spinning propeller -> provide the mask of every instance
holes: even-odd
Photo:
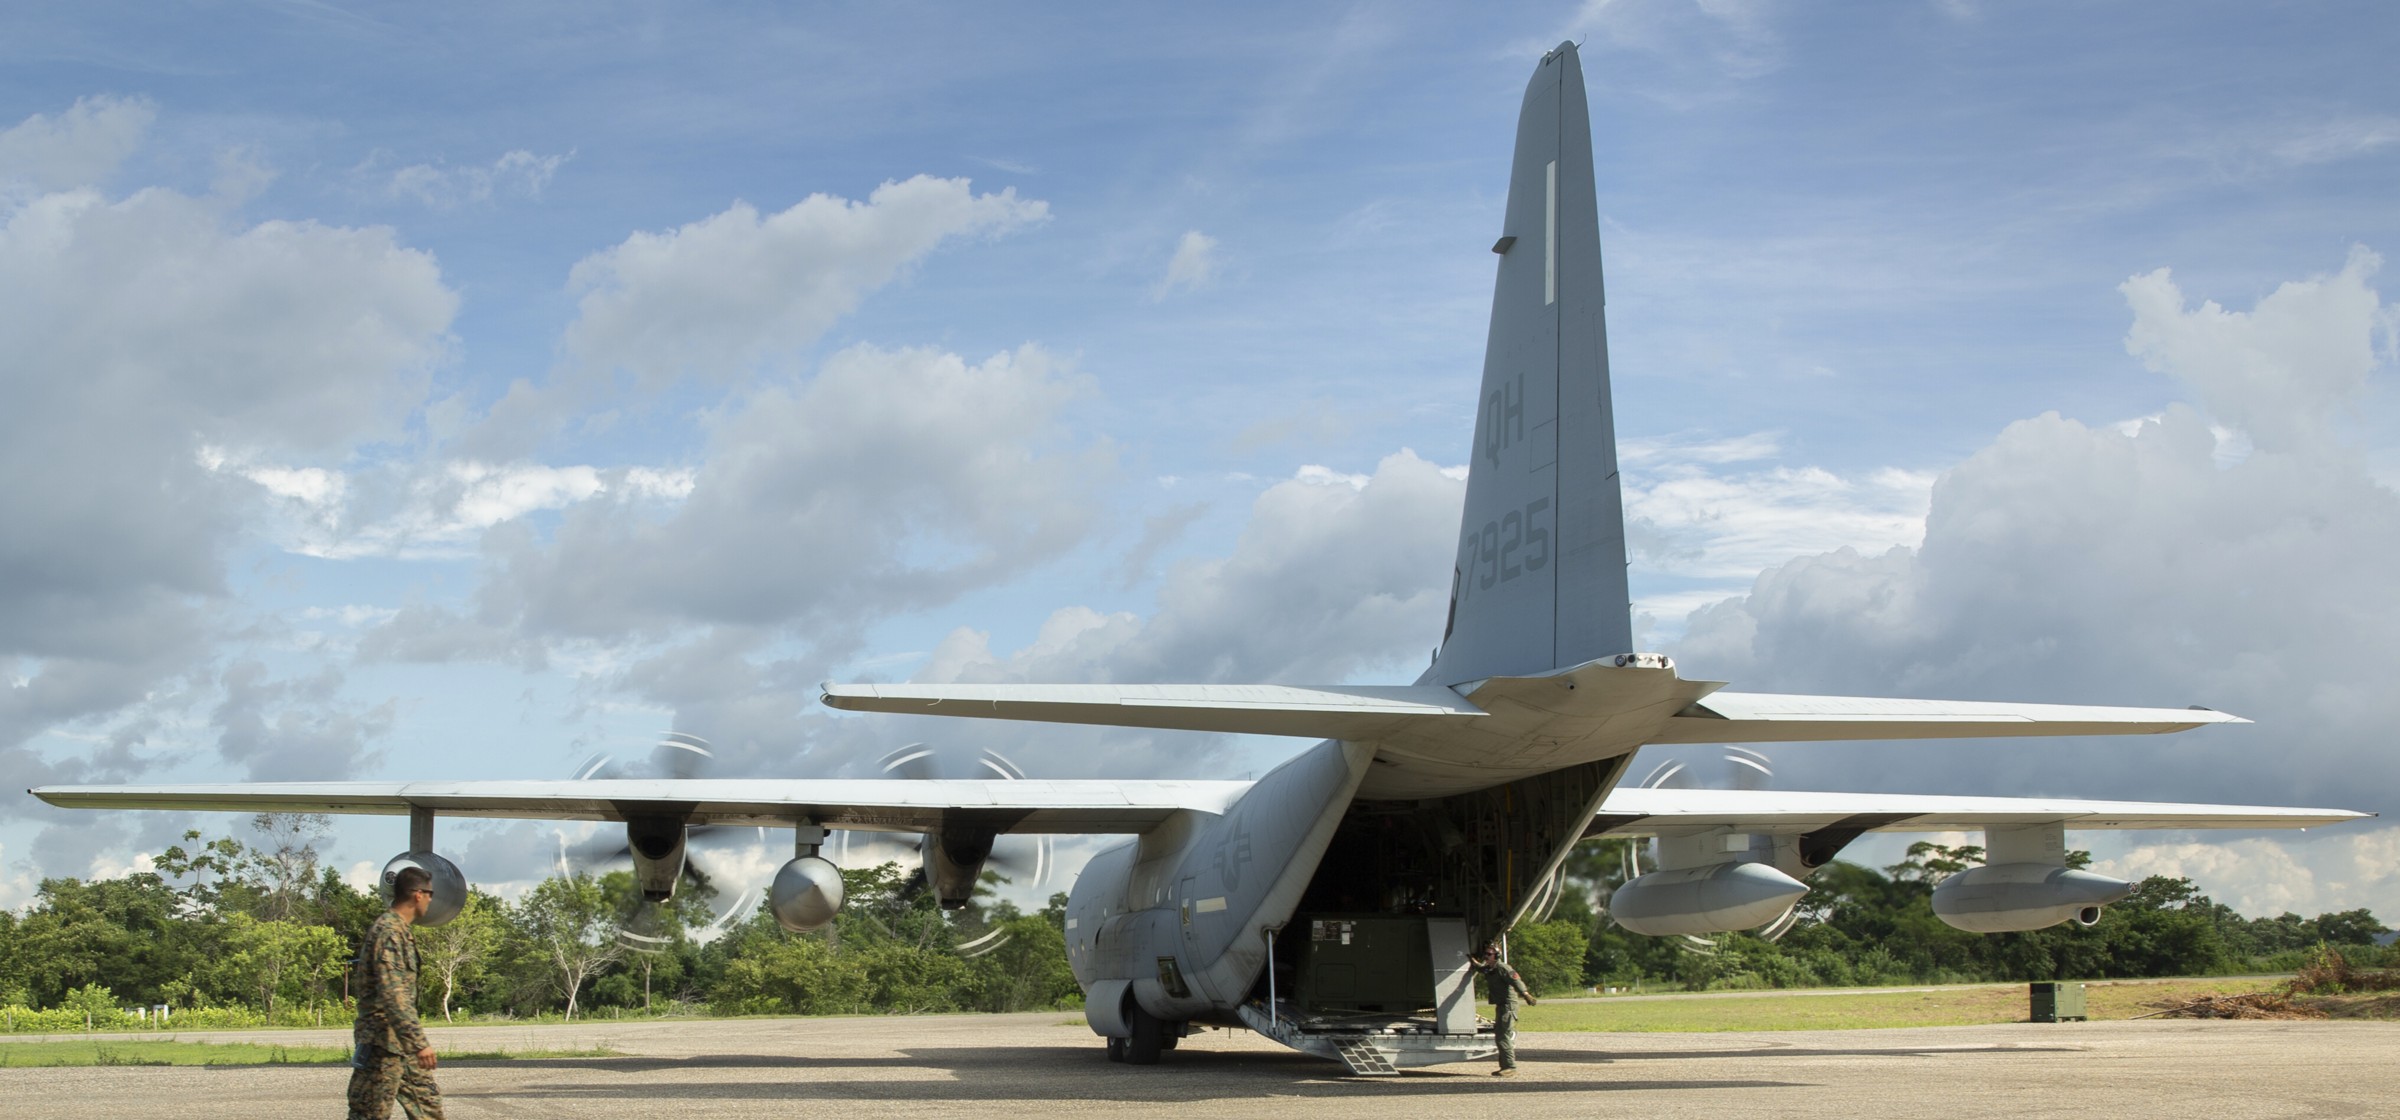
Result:
[[[908,780],[936,780],[954,778],[1025,780],[1024,771],[1006,757],[991,749],[982,750],[974,759],[962,762],[946,756],[941,750],[917,742],[888,753],[878,761],[883,776]],[[996,838],[983,864],[1038,892],[1048,882],[1054,859],[1054,839],[1047,835],[1029,836],[1004,836]],[[932,836],[920,836],[913,840],[895,842],[920,857],[902,896],[912,899],[930,887],[923,856]]]
[[[640,864],[672,858],[677,844],[683,848],[673,890],[661,890],[657,883],[641,883],[643,896],[621,916],[618,940],[629,949],[641,952],[661,952],[673,944],[672,897],[681,895],[706,907],[706,919],[685,928],[692,938],[706,943],[747,918],[760,899],[756,884],[726,881],[723,869],[749,867],[773,860],[767,829],[660,821],[628,821],[623,831],[607,830],[574,845],[561,841],[559,860],[562,874],[598,877],[617,870],[633,870],[640,879]],[[705,739],[683,732],[669,732],[653,746],[646,760],[624,761],[605,753],[595,754],[577,768],[575,779],[681,780],[702,777],[716,760]]]
[[[945,835],[922,835],[907,839],[841,832],[832,847],[846,863],[854,852],[883,844],[901,849],[907,855],[893,861],[914,864],[898,898],[908,905],[936,885],[930,866],[949,862],[956,878],[971,861],[975,870],[992,869],[1038,892],[1049,880],[1054,862],[1054,842],[1050,836],[1006,836],[969,829]],[[882,776],[907,780],[977,779],[1025,780],[1024,771],[1000,753],[987,749],[968,760],[918,742],[891,751],[877,761]],[[1004,931],[995,929],[955,947],[960,956],[971,958],[996,950],[1008,942]],[[957,909],[971,897],[972,880],[953,882],[943,892],[944,909]]]

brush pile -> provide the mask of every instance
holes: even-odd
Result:
[[[2289,985],[2293,994],[2322,996],[2400,990],[2400,970],[2355,970],[2338,950],[2321,946],[2308,957]]]
[[[2289,991],[2267,991],[2234,995],[2209,995],[2174,1001],[2162,1005],[2160,1010],[2137,1018],[2239,1019],[2252,1020],[2298,1020],[2327,1018],[2326,1012],[2318,1008],[2295,1004]]]
[[[2355,970],[2337,949],[2320,946],[2305,962],[2294,978],[2282,989],[2234,995],[2209,995],[2152,1005],[2160,1009],[2139,1018],[2248,1019],[2301,1020],[2334,1017],[2381,1017],[2377,1012],[2398,1001],[2388,998],[2364,1002],[2373,1006],[2351,1006],[2357,1002],[2330,998],[2362,993],[2400,991],[2400,970]]]

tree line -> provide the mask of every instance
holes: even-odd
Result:
[[[847,903],[829,929],[805,936],[784,932],[762,906],[711,940],[694,936],[712,917],[706,890],[686,890],[671,907],[643,904],[629,872],[553,874],[512,902],[476,889],[451,923],[419,929],[421,1010],[429,1018],[690,1014],[847,1014],[1076,1008],[1081,998],[1065,960],[1063,893],[1031,914],[984,891],[965,911],[942,912],[909,871],[890,864],[844,872]],[[2387,930],[2366,910],[2249,919],[2210,899],[2187,879],[2149,878],[2091,929],[2069,925],[2023,934],[1979,935],[1952,929],[1932,914],[1929,896],[1941,878],[1981,862],[1981,849],[1920,844],[1884,870],[1837,862],[1815,875],[1799,923],[1777,941],[1745,933],[1702,939],[1636,937],[1612,925],[1598,903],[1623,878],[1623,841],[1594,841],[1576,852],[1556,912],[1511,933],[1510,958],[1538,993],[1598,987],[1750,988],[2188,975],[2288,969],[2317,944],[2342,946],[2364,965],[2392,956],[2368,947]],[[250,837],[189,835],[142,871],[107,880],[45,879],[25,912],[0,912],[0,1029],[55,1030],[134,1024],[126,1009],[167,1005],[174,1026],[336,1025],[349,1022],[348,961],[384,902],[318,863],[324,818],[271,813],[255,819]]]
[[[1010,1011],[1080,1006],[1080,992],[1065,962],[1063,893],[1032,914],[990,896],[996,875],[966,910],[944,912],[910,874],[890,863],[845,872],[846,906],[829,929],[801,937],[782,930],[762,905],[711,940],[694,936],[710,923],[709,890],[686,888],[670,906],[646,904],[628,871],[552,874],[512,902],[476,889],[450,923],[416,930],[421,959],[420,1010],[430,1019],[714,1012],[719,1014]],[[248,838],[194,834],[152,859],[152,869],[106,880],[44,879],[24,913],[0,911],[0,1030],[55,1030],[142,1022],[139,1010],[165,1004],[173,1026],[345,1025],[352,1017],[347,968],[367,928],[386,907],[379,895],[354,888],[317,858],[329,822],[306,815],[261,814]]]

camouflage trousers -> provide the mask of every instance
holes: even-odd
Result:
[[[387,1120],[395,1097],[410,1120],[443,1120],[441,1098],[431,1071],[420,1068],[414,1055],[395,1054],[372,1046],[359,1046],[354,1052],[348,1094],[348,1120]]]
[[[1494,1032],[1500,1069],[1513,1069],[1517,1066],[1514,1034],[1516,1017],[1513,1007],[1496,1010],[1494,1022]]]

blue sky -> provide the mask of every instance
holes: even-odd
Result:
[[[1644,634],[1695,672],[1756,688],[2226,707],[2260,724],[2165,742],[1780,750],[1795,786],[2380,805],[2395,707],[2380,684],[2400,599],[2377,563],[2399,543],[2392,307],[2377,294],[2381,256],[2400,250],[2400,96],[2387,77],[2400,21],[2370,6],[1522,4],[1498,14],[1427,5],[1122,7],[525,5],[385,11],[332,4],[86,5],[0,14],[0,374],[11,537],[0,553],[0,789],[57,781],[563,775],[595,750],[634,755],[668,726],[711,737],[734,773],[853,772],[913,738],[1059,775],[1245,773],[1287,745],[832,718],[812,703],[823,678],[1406,680],[1436,637],[1518,93],[1543,48],[1582,42],[1598,157],[1611,341]],[[2107,841],[2120,870],[2188,871],[2244,909],[2400,908],[2400,831],[2362,827],[2303,839]],[[62,815],[5,794],[0,904],[22,904],[39,876],[120,869],[191,822]],[[459,830],[468,872],[505,883],[537,872],[544,830]],[[398,842],[388,822],[351,821],[337,835],[343,865],[378,863]]]

